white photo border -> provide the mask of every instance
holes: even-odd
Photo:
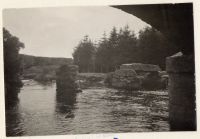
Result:
[[[195,45],[195,63],[196,93],[196,97],[197,119],[197,131],[191,132],[144,132],[136,133],[138,132],[130,133],[113,133],[91,134],[69,135],[43,136],[32,136],[14,137],[11,138],[15,139],[71,139],[126,139],[139,139],[137,138],[146,139],[178,139],[176,138],[186,139],[190,138],[193,139],[200,138],[199,128],[200,128],[199,116],[200,114],[199,110],[200,98],[199,91],[200,93],[200,81],[199,77],[200,73],[200,64],[198,64],[200,61],[200,41],[199,43],[200,37],[200,1],[198,0],[141,0],[86,0],[32,0],[0,0],[0,12],[1,10],[0,19],[0,27],[1,25],[0,32],[1,30],[0,37],[0,66],[1,64],[0,73],[0,89],[1,87],[0,94],[0,139],[10,138],[11,137],[6,137],[5,132],[5,119],[4,96],[4,83],[3,60],[3,52],[2,19],[2,13],[3,9],[10,8],[29,8],[54,7],[77,6],[89,6],[87,5],[94,6],[112,5],[139,4],[152,4],[175,3],[181,3],[192,2],[194,11],[194,31],[195,41],[194,39]]]

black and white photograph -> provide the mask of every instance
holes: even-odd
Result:
[[[2,11],[2,34],[3,74],[4,86],[5,132],[6,137],[21,137],[63,135],[77,135],[111,133],[151,133],[197,131],[196,82],[195,60],[194,13],[194,5],[191,1],[182,3],[132,4],[88,5],[80,6],[76,5],[49,7],[4,8]],[[121,139],[116,136],[111,139]]]

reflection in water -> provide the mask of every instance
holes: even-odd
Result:
[[[16,136],[20,136],[24,134],[25,133],[23,125],[23,119],[19,104],[19,101],[15,101],[15,103],[12,103],[12,107],[9,107],[9,109],[6,109],[6,136],[11,136],[15,135]]]
[[[23,125],[21,123],[22,117],[20,112],[18,111],[20,111],[19,100],[17,94],[19,93],[20,89],[18,88],[10,88],[8,89],[7,87],[7,95],[5,95],[5,106],[6,122],[6,136],[10,136],[15,135],[19,136],[23,135]]]
[[[48,86],[43,86],[34,82],[33,84],[25,85],[19,94],[19,103],[12,109],[6,111],[6,131],[8,136],[49,135],[81,134],[94,133],[106,133],[129,132],[162,131],[169,131],[168,116],[168,93],[165,91],[144,91],[124,92],[112,89],[103,88],[99,89],[86,89],[81,93],[64,92],[63,94],[56,92],[55,84]]]
[[[76,92],[69,92],[65,91],[61,93],[59,92],[56,93],[56,112],[58,112],[62,114],[65,114],[65,118],[73,118],[74,116],[73,112],[75,103],[76,103]]]

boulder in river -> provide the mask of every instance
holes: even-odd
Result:
[[[142,89],[148,90],[152,90],[165,89],[167,84],[166,85],[166,80],[162,79],[161,75],[160,77],[158,73],[159,72],[151,72],[149,73],[144,76],[143,75],[142,84]]]
[[[134,90],[140,89],[141,87],[141,81],[137,76],[136,72],[134,70],[130,69],[118,69],[120,70],[116,70],[112,75],[111,86],[118,89]]]
[[[120,69],[131,69],[135,71],[138,75],[145,75],[146,73],[155,72],[161,71],[160,67],[157,65],[150,64],[136,63],[131,63],[129,64],[122,64],[120,67]]]
[[[123,69],[130,69],[134,70],[137,74],[137,77],[141,79],[141,88],[145,90],[151,90],[166,89],[167,87],[167,76],[168,76],[166,72],[165,71],[161,71],[160,67],[157,65],[149,64],[135,63],[132,63],[128,64],[122,64],[120,67],[121,71]]]
[[[81,89],[84,89],[94,87],[98,88],[100,87],[104,87],[104,82],[106,75],[103,73],[78,73],[77,77],[77,81],[76,81]]]

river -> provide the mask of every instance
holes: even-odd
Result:
[[[41,135],[62,135],[73,134],[108,133],[135,132],[158,131],[169,131],[168,116],[168,95],[167,91],[144,91],[122,92],[117,90],[105,88],[96,88],[86,89],[79,93],[68,101],[63,96],[61,100],[59,100],[56,95],[56,86],[54,83],[50,85],[42,85],[32,81],[24,85],[19,94],[19,101],[16,106],[6,112],[6,128],[7,136],[18,136]]]

